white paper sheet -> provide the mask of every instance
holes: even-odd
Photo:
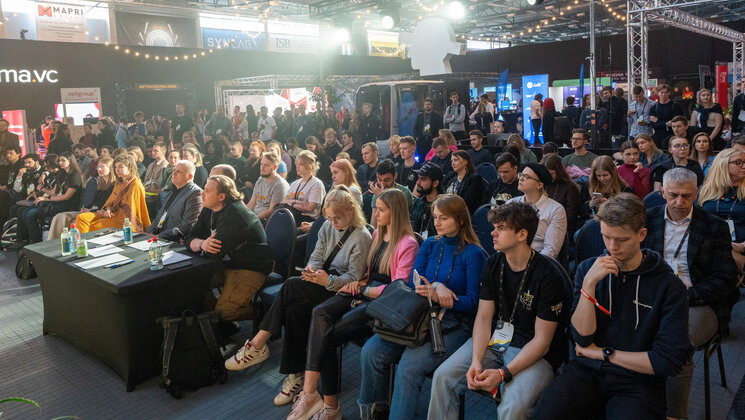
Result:
[[[187,260],[193,257],[172,251],[169,251],[163,254],[163,264],[166,265],[172,264]]]
[[[119,262],[124,261],[130,260],[131,258],[124,256],[118,253],[80,262],[76,262],[75,265],[85,270]]]
[[[89,255],[93,257],[100,257],[106,255],[125,251],[123,249],[113,245],[106,245],[104,246],[99,246],[95,248],[90,248],[88,251]]]
[[[105,235],[91,239],[87,242],[98,245],[107,245],[118,241],[122,239],[121,234],[119,237],[113,236],[116,234],[114,233],[106,235]]]
[[[142,251],[148,251],[151,243],[147,241],[142,241],[127,245],[128,246],[136,249]],[[172,243],[168,241],[163,241],[159,240],[158,242],[164,247],[168,246]]]

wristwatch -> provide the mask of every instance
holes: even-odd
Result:
[[[602,353],[605,361],[610,362],[610,358],[612,357],[614,353],[614,349],[611,347],[605,347],[602,349]]]
[[[504,373],[504,378],[503,383],[508,383],[513,379],[513,375],[512,374],[509,370],[506,365],[505,365],[501,367],[501,368]]]

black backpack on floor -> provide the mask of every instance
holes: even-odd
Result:
[[[227,373],[224,367],[224,363],[215,336],[215,329],[219,321],[219,314],[215,312],[209,312],[197,315],[192,310],[185,310],[180,317],[169,317],[159,318],[158,322],[162,324],[164,331],[164,339],[161,351],[163,367],[160,387],[166,389],[174,398],[179,399],[183,397],[184,391],[212,385],[219,380],[223,385],[227,378]]]

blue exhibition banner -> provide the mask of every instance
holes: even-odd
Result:
[[[533,101],[536,94],[542,94],[544,99],[548,97],[548,74],[539,75],[522,76],[522,96],[523,118],[523,128],[524,138],[532,144],[535,144],[535,135],[531,120],[531,102]],[[542,135],[537,133],[540,139],[542,139]]]
[[[265,37],[263,32],[245,32],[234,30],[228,30],[209,28],[202,28],[202,34],[203,48],[216,48],[227,49],[250,50],[265,50]]]

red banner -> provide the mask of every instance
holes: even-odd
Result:
[[[9,122],[9,126],[8,131],[9,131],[19,136],[19,144],[23,153],[25,150],[26,135],[25,116],[25,110],[12,110],[8,111],[3,111],[1,116]]]
[[[716,65],[716,101],[721,105],[723,109],[726,109],[728,105],[728,65]]]

